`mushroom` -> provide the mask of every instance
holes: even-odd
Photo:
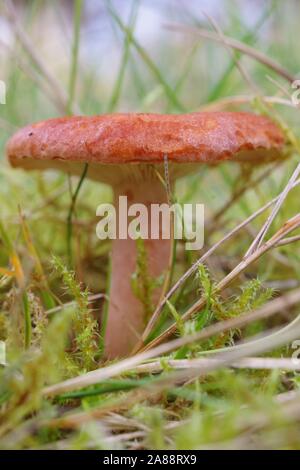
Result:
[[[147,206],[154,203],[167,203],[167,193],[157,173],[164,174],[164,158],[168,158],[170,183],[173,185],[176,178],[195,171],[201,163],[214,164],[226,160],[260,162],[270,161],[279,157],[284,141],[282,131],[268,118],[250,113],[228,112],[212,112],[175,115],[151,114],[119,114],[51,119],[28,126],[18,131],[7,143],[7,154],[12,166],[32,170],[58,169],[74,175],[82,175],[85,163],[89,164],[87,176],[94,180],[110,184],[114,190],[116,209],[118,208],[118,196],[123,195],[128,196],[128,204],[143,203]],[[145,305],[132,289],[132,275],[136,272],[137,254],[137,244],[135,240],[118,238],[112,242],[112,271],[109,308],[105,334],[105,356],[110,359],[128,355],[139,341],[147,322]],[[147,257],[148,275],[155,279],[166,274],[170,259],[171,241],[162,239],[161,233],[159,239],[145,240],[145,249]],[[156,306],[161,292],[161,287],[156,287],[151,294],[151,305]]]

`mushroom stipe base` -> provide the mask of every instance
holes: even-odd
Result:
[[[137,255],[138,251],[137,240],[127,239],[117,239],[112,241],[112,269],[113,273],[110,290],[110,300],[105,335],[105,354],[108,359],[127,356],[140,340],[146,325],[146,315],[144,303],[135,295],[132,285],[132,278],[137,268]],[[130,204],[141,203],[150,208],[151,204],[158,204],[167,203],[167,194],[160,180],[156,178],[141,186],[133,186],[127,183],[115,193],[116,201],[115,207],[118,208],[117,200],[120,195],[127,197]],[[146,253],[148,274],[153,279],[164,278],[167,274],[172,246],[171,240],[160,239],[156,240],[143,240]],[[151,300],[154,308],[158,301],[161,293],[161,287],[157,287],[152,294]]]

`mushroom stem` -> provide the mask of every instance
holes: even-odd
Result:
[[[167,204],[167,196],[166,191],[159,179],[153,176],[150,181],[146,180],[142,184],[137,182],[129,182],[123,185],[115,191],[115,205],[118,224],[117,231],[117,239],[113,240],[112,253],[112,272],[110,292],[110,301],[104,341],[106,358],[111,359],[127,356],[139,341],[146,325],[147,320],[159,299],[162,283],[155,285],[158,279],[167,273],[170,257],[170,252],[172,244],[170,239],[162,239],[162,235],[160,219],[151,217],[152,204]],[[143,204],[147,214],[149,239],[138,241],[128,237],[124,240],[119,238],[120,229],[127,231],[131,223],[140,213],[130,217],[125,214],[124,207],[119,206],[120,196],[127,196],[128,209],[137,209],[133,204]],[[159,239],[150,239],[154,229],[158,230]]]

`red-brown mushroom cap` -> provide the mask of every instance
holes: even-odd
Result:
[[[170,163],[215,163],[225,160],[244,160],[266,161],[278,158],[284,142],[284,136],[280,129],[268,118],[250,113],[228,112],[206,112],[174,115],[154,114],[115,114],[95,116],[69,117],[46,120],[26,127],[18,131],[7,144],[7,154],[12,165],[29,169],[58,168],[80,174],[81,164],[78,169],[75,164],[81,162],[97,165],[101,164],[120,165],[134,163],[147,164],[162,163],[166,154]],[[70,166],[71,161],[74,165]]]

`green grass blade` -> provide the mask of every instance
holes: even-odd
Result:
[[[32,332],[31,317],[30,305],[27,293],[25,291],[22,297],[23,305],[24,322],[25,336],[25,349],[27,349],[30,347],[31,341]]]
[[[88,171],[88,164],[85,164],[84,169],[79,181],[76,189],[73,195],[72,196],[71,203],[67,219],[67,251],[69,266],[72,266],[73,261],[72,246],[73,225],[72,224],[73,215],[75,210],[76,204],[80,190],[82,186]]]
[[[120,28],[128,38],[129,41],[134,47],[144,62],[148,67],[157,80],[160,84],[164,90],[165,94],[171,103],[173,104],[174,108],[181,112],[185,110],[184,106],[178,99],[176,94],[166,81],[162,73],[158,67],[154,63],[145,50],[134,37],[131,30],[123,24],[120,18],[112,7],[110,2],[108,0],[107,3],[109,12],[116,22]]]
[[[78,57],[80,37],[80,33],[81,17],[83,2],[82,0],[75,0],[74,5],[74,9],[73,26],[74,30],[73,35],[72,56],[70,73],[69,80],[69,96],[67,110],[67,114],[72,114],[72,110],[75,94],[76,83],[77,79],[78,63]]]
[[[109,102],[108,107],[108,112],[112,113],[116,109],[121,93],[122,85],[124,80],[126,69],[130,54],[130,50],[131,42],[127,34],[124,41],[123,53],[121,62],[120,67]],[[132,2],[128,25],[128,29],[131,35],[133,35],[134,28],[136,23],[139,3],[136,0]]]

